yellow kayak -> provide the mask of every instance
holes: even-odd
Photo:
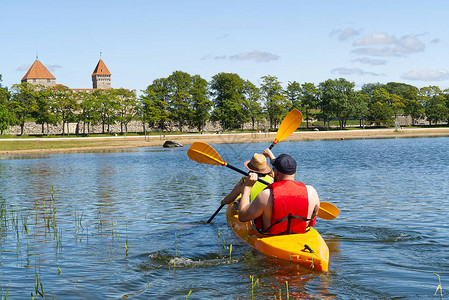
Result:
[[[252,222],[240,222],[238,219],[238,212],[235,207],[234,203],[230,203],[227,208],[226,216],[228,223],[234,232],[243,240],[263,254],[281,259],[288,260],[300,264],[318,271],[328,271],[329,257],[329,248],[317,230],[313,228],[303,234],[297,234],[270,236],[261,234],[253,227]]]

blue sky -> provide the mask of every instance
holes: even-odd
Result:
[[[198,74],[209,81],[216,73],[233,72],[259,86],[263,75],[277,76],[284,87],[291,81],[320,83],[326,80],[343,77],[360,87],[366,83],[404,82],[418,87],[437,85],[444,89],[449,87],[449,17],[449,1],[378,0],[374,1],[264,1],[163,0],[91,1],[0,0],[0,72],[3,76],[3,85],[10,86],[20,81],[37,56],[56,78],[56,82],[74,88],[92,88],[91,75],[102,53],[102,58],[112,74],[112,87],[143,90],[155,79],[165,77],[178,70],[194,75]]]

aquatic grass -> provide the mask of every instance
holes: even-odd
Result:
[[[232,259],[232,244],[230,244],[229,251],[229,263],[231,263]]]
[[[440,298],[443,299],[443,295],[441,281],[439,274],[435,273],[432,274],[434,274],[438,277],[439,285],[437,287],[434,295],[436,295],[439,290],[440,292]]]
[[[254,288],[257,284],[259,281],[258,277],[255,282],[254,279],[254,275],[251,275],[249,276],[251,280],[251,299],[254,299]]]
[[[38,299],[39,294],[44,300],[45,298],[45,293],[42,282],[39,281],[39,277],[37,273],[35,275],[35,294],[31,293],[32,300],[33,299]],[[39,289],[40,286],[40,291]]]
[[[127,227],[128,222],[125,221],[126,234],[125,245],[125,256],[128,256],[128,230],[127,232],[128,225]]]
[[[9,291],[9,286],[8,289],[6,291],[4,298],[3,297],[2,295],[2,300],[7,300],[8,295]],[[1,293],[3,293],[3,288],[1,288]]]
[[[187,298],[191,295],[192,291],[191,289],[187,295],[186,295],[185,299],[189,299]]]

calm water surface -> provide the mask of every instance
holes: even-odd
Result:
[[[146,299],[183,299],[191,292],[189,299],[252,299],[251,291],[255,299],[286,299],[286,280],[290,298],[331,299],[439,299],[434,294],[438,285],[437,272],[441,277],[443,292],[449,290],[449,166],[449,138],[406,139],[282,142],[273,149],[275,154],[289,153],[298,160],[300,180],[315,187],[323,201],[332,202],[342,210],[340,216],[333,221],[319,220],[316,227],[331,249],[330,273],[314,272],[298,265],[263,256],[238,239],[226,224],[224,210],[209,224],[204,223],[217,208],[221,199],[241,176],[236,172],[220,166],[203,165],[189,160],[186,155],[187,147],[170,150],[155,147],[112,153],[64,154],[0,157],[0,298],[27,299],[40,293],[49,299],[114,299],[123,298]],[[261,153],[268,143],[213,144],[223,159],[239,167],[256,152]],[[257,284],[251,289],[252,278]]]

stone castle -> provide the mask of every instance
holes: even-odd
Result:
[[[56,79],[37,57],[35,61],[21,80],[21,82],[26,82],[35,85],[40,85],[46,87],[54,87],[63,85],[61,84],[57,84]],[[111,90],[111,74],[103,60],[100,58],[91,76],[92,78],[92,88],[82,88],[70,89],[75,92],[83,92],[90,93],[98,89]],[[26,122],[26,134],[42,134],[42,126],[32,122]],[[135,131],[137,132],[142,130],[142,126],[141,122],[133,121],[128,125],[129,131]],[[68,133],[74,133],[78,132],[78,123],[66,123],[65,131]],[[59,134],[62,130],[62,125],[58,125],[49,127],[50,134]],[[20,134],[20,126],[12,126],[7,132],[10,134]],[[112,131],[119,132],[120,130],[119,124],[114,124],[112,127]],[[95,132],[100,132],[99,126],[91,126]],[[136,94],[135,90],[132,91]]]
[[[21,81],[36,85],[41,85],[47,87],[53,87],[57,86],[56,79],[40,61],[39,61],[37,57],[35,61],[32,65]],[[92,81],[93,89],[72,89],[75,91],[83,91],[87,92],[91,91],[95,89],[111,89],[111,74],[102,59],[100,58],[92,74]]]

